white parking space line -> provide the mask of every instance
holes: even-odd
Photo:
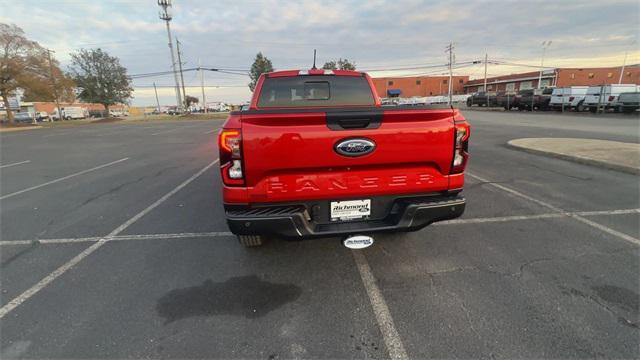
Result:
[[[18,191],[4,195],[0,196],[0,200],[6,199],[26,192],[34,190],[56,183],[75,177],[81,175],[113,165],[127,160],[130,158],[126,158],[120,159],[115,161],[85,170],[69,175],[59,178],[50,181],[45,183],[34,186]]]
[[[458,219],[437,222],[431,225],[436,226],[458,224],[469,224],[493,222],[505,222],[525,220],[530,220],[550,218],[556,218],[580,216],[616,215],[640,213],[640,209],[623,209],[621,210],[586,211],[572,212],[560,212],[540,214],[527,215],[480,218]]]
[[[192,125],[178,125],[177,127],[167,130],[161,131],[154,133],[151,134],[152,136],[159,135],[175,131],[182,129],[185,129],[195,127],[200,125],[202,124],[194,124]]]
[[[214,128],[216,129],[213,129],[204,133],[205,134],[210,134],[218,131],[218,128]]]
[[[36,284],[9,302],[0,309],[0,320],[14,309],[34,295],[58,277],[67,271],[108,242],[135,222],[161,204],[173,195],[188,185],[205,172],[217,163],[220,159],[216,159],[197,172],[189,178],[177,186],[162,197],[137,214],[123,223],[106,236],[90,246],[61,266],[45,277]]]
[[[14,166],[24,164],[32,162],[30,160],[26,160],[24,161],[18,162],[4,165],[0,165],[0,168],[5,168]]]
[[[61,136],[69,134],[71,132],[61,132],[63,133],[59,133],[43,135],[43,138],[53,137],[57,136]]]
[[[362,251],[352,250],[352,253],[366,291],[373,309],[379,328],[382,334],[390,358],[396,360],[405,359],[409,359],[401,339],[395,325],[387,304],[380,290],[372,273],[369,265]]]
[[[485,223],[504,222],[521,221],[554,218],[572,217],[576,215],[585,216],[617,215],[632,214],[640,213],[640,209],[623,209],[619,210],[587,211],[574,212],[554,213],[513,216],[458,219],[437,222],[431,225],[432,226],[460,225]],[[234,235],[230,232],[203,232],[195,233],[192,232],[188,233],[143,234],[113,236],[110,240],[115,241],[158,239],[164,240],[177,239],[202,238],[229,237]],[[0,246],[43,244],[57,244],[87,242],[95,242],[104,238],[102,237],[82,237],[78,238],[37,239],[29,240],[4,240],[0,241]]]
[[[578,221],[609,234],[629,242],[636,245],[640,245],[640,239],[634,237],[623,233],[603,225],[590,220],[577,213],[572,213],[541,200],[537,199],[505,186],[488,180],[479,176],[467,172],[466,174],[471,177],[487,184],[488,185],[504,191],[511,194],[522,198],[570,217]]]

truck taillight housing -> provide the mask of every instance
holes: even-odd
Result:
[[[608,99],[609,102],[614,101],[615,97],[616,96],[609,96]]]
[[[455,124],[454,143],[454,151],[452,163],[451,168],[451,174],[455,174],[463,172],[466,166],[468,158],[468,142],[470,134],[470,127],[465,123],[461,124]]]
[[[576,97],[573,96],[569,97],[569,102],[573,102],[575,98]]]
[[[242,145],[241,131],[238,129],[222,129],[219,134],[218,143],[220,156],[219,154],[222,179],[225,185],[232,186],[242,186],[245,184],[243,167],[241,143]]]

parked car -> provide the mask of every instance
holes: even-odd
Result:
[[[34,115],[33,113],[25,112],[17,112],[13,114],[14,116],[14,121],[17,123],[30,123],[34,122]]]
[[[553,90],[553,88],[546,88],[542,89],[528,89],[519,91],[518,95],[516,96],[517,106],[519,110],[546,110],[549,108],[549,104]]]
[[[629,113],[634,112],[640,109],[640,92],[630,92],[628,93],[621,93],[618,98],[617,108],[619,112]]]
[[[127,110],[111,109],[113,110],[109,110],[110,116],[115,117],[125,117],[129,115],[128,111]]]
[[[617,111],[618,98],[621,93],[630,92],[636,92],[639,90],[639,86],[634,84],[611,84],[613,85],[590,86],[587,91],[584,102],[584,107],[595,113],[600,108],[604,110],[613,109]]]
[[[416,231],[434,222],[462,216],[466,201],[460,196],[468,154],[469,126],[459,111],[446,105],[382,107],[370,77],[365,72],[334,70],[327,76],[322,68],[302,71],[284,71],[262,74],[259,79],[248,110],[231,112],[218,136],[224,210],[229,227],[243,246],[260,246],[264,236],[270,235],[296,239],[319,237],[345,236],[344,246],[362,248],[372,244],[373,239],[366,234],[381,231]]]
[[[483,91],[484,92],[478,92],[467,98],[467,105],[468,107],[472,107],[473,105],[484,106],[492,106],[496,105],[490,102],[490,98],[491,94]]]
[[[497,92],[495,96],[495,100],[493,101],[497,107],[503,107],[506,111],[517,107],[517,98],[515,92],[506,92]],[[491,98],[490,101],[491,103]]]
[[[554,88],[551,97],[549,105],[552,109],[559,111],[567,111],[571,110],[582,111],[585,109],[583,104],[586,93],[589,87],[587,86],[570,86],[572,87]]]
[[[42,122],[46,122],[50,120],[49,114],[48,113],[44,111],[39,111],[41,112],[36,112],[35,115],[36,121]]]

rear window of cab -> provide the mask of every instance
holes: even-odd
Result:
[[[258,108],[314,107],[337,106],[372,106],[376,103],[366,77],[313,75],[309,76],[302,76],[265,78],[257,104]]]

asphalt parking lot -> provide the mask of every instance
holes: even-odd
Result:
[[[221,121],[186,121],[127,124],[117,123],[0,134],[1,358],[413,358],[639,358],[640,294],[639,186],[638,176],[522,152],[504,146],[508,140],[527,137],[580,137],[639,143],[639,118],[466,111],[465,115],[472,125],[471,156],[464,194],[469,202],[463,218],[434,225],[415,233],[377,235],[375,245],[364,250],[348,250],[336,239],[290,242],[274,240],[259,249],[243,249],[229,233],[224,220],[217,166],[216,131]]]

